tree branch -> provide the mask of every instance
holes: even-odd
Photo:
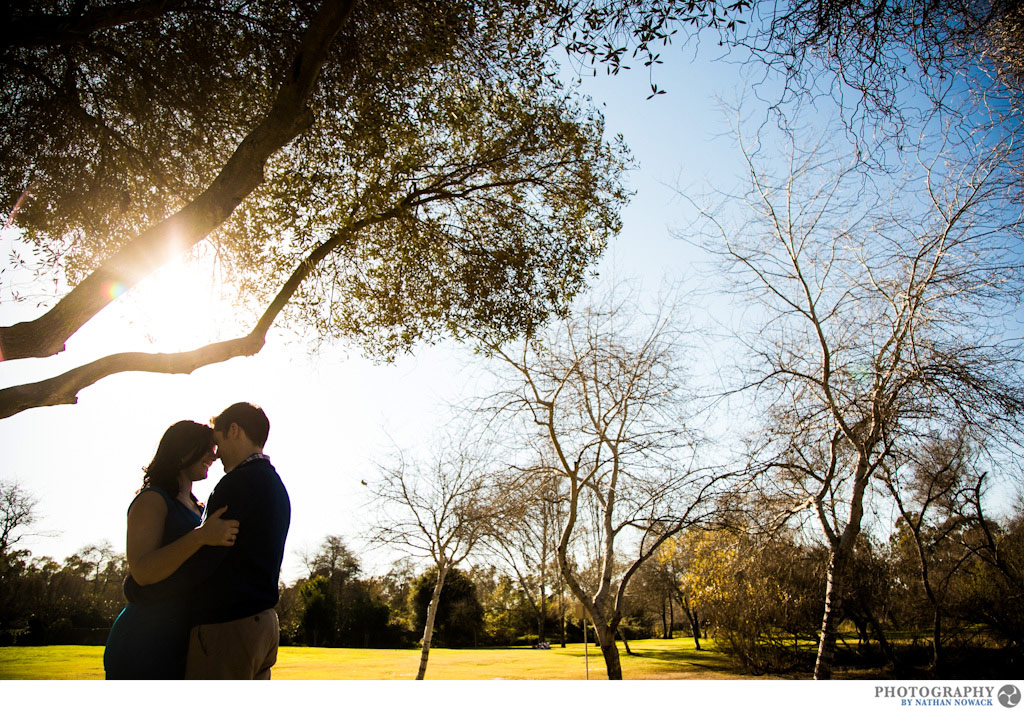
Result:
[[[77,403],[77,395],[81,390],[110,375],[128,371],[137,371],[176,374],[187,374],[203,366],[227,360],[242,355],[253,355],[264,346],[264,337],[255,330],[248,335],[237,339],[211,344],[193,351],[174,353],[120,353],[108,356],[49,379],[0,390],[0,418],[6,418],[25,410],[38,407]]]
[[[186,252],[224,222],[244,199],[262,183],[264,166],[270,157],[311,125],[312,115],[307,105],[333,40],[352,10],[354,0],[337,3],[327,0],[310,23],[272,106],[259,124],[245,137],[219,174],[202,194],[175,214],[137,236],[80,283],[47,312],[35,320],[0,328],[0,361],[32,357],[47,357],[62,351],[68,338],[111,302],[111,291],[129,289],[169,260]]]
[[[269,328],[304,280],[325,257],[367,225],[387,219],[390,215],[383,215],[372,219],[363,220],[346,229],[340,229],[303,259],[264,312],[251,332],[246,336],[207,345],[192,351],[173,353],[120,353],[104,357],[46,380],[7,388],[0,390],[0,420],[32,408],[77,403],[77,395],[83,389],[108,376],[122,372],[133,371],[172,374],[188,374],[201,367],[237,357],[254,355],[262,349]]]
[[[175,11],[187,3],[183,0],[150,0],[139,2],[128,2],[90,9],[80,13],[64,15],[30,15],[7,22],[0,32],[0,48],[33,48],[74,43],[82,40],[91,33],[119,26],[152,20]]]

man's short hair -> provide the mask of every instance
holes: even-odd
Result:
[[[232,423],[237,424],[254,444],[262,448],[268,438],[270,423],[262,408],[253,404],[245,402],[239,402],[228,407],[219,415],[211,419],[211,425],[215,431],[226,432]]]

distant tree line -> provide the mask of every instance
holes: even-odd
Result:
[[[124,605],[122,582],[128,571],[124,555],[113,551],[108,543],[83,548],[60,563],[49,557],[33,558],[25,549],[0,554],[0,645],[97,644],[103,644],[112,623]]]
[[[383,576],[361,576],[359,564],[335,535],[327,537],[322,547],[344,551],[337,567],[315,566],[312,575],[282,587],[278,610],[281,620],[282,644],[329,647],[395,648],[414,647],[419,643],[437,570],[418,573],[407,563],[398,563]],[[104,644],[110,626],[125,604],[121,587],[128,570],[124,556],[106,544],[86,546],[60,563],[49,557],[32,557],[28,550],[6,552],[0,562],[0,645]],[[470,647],[537,644],[537,616],[516,580],[493,567],[473,566],[465,571],[457,568],[449,572],[435,620],[434,645],[442,647]],[[547,621],[555,640],[582,641],[582,624],[571,612],[564,620],[557,617],[557,603],[552,603]],[[646,625],[635,628],[637,637],[653,633],[653,627]]]
[[[416,647],[420,642],[437,577],[435,566],[419,572],[408,560],[399,560],[383,575],[362,577],[360,563],[339,536],[327,536],[316,553],[306,557],[308,576],[283,589],[278,609],[284,644],[333,647],[389,648]],[[431,644],[436,647],[463,648],[505,646],[535,646],[539,642],[574,643],[583,641],[582,620],[565,594],[559,600],[557,592],[548,597],[542,618],[523,583],[511,571],[483,563],[448,570],[436,610]],[[659,635],[654,615],[638,606],[626,632],[632,639]]]
[[[1024,566],[1024,515],[1019,510],[1003,520],[989,519],[976,507],[953,505],[951,497],[931,511],[921,507],[931,489],[918,485],[917,511],[899,519],[888,538],[863,537],[853,552],[851,582],[843,594],[838,666],[888,667],[900,674],[957,667],[969,675],[1004,675],[1019,666],[1024,636],[1021,570]],[[713,529],[690,529],[672,537],[640,567],[624,600],[620,640],[692,636],[698,649],[710,637],[752,674],[808,671],[813,666],[823,607],[828,548],[792,529],[753,535],[753,526],[734,520]],[[415,647],[420,640],[437,575],[436,568],[417,569],[408,558],[397,561],[384,575],[364,576],[361,563],[339,536],[326,536],[317,550],[302,556],[307,575],[282,589],[278,608],[284,645],[379,648]],[[121,585],[127,570],[124,556],[104,543],[85,547],[61,562],[6,545],[0,556],[0,645],[100,644],[123,605]],[[443,647],[536,646],[538,642],[577,643],[583,640],[582,614],[567,589],[551,579],[543,606],[535,602],[539,570],[478,562],[449,570],[435,615],[432,645]]]
[[[730,530],[682,533],[643,567],[627,600],[627,616],[621,632],[628,639],[694,636],[698,646],[709,636],[753,674],[805,670],[814,662],[814,646],[820,627],[827,548],[801,542],[792,536],[758,537]],[[1024,633],[1024,612],[1020,604],[1020,579],[1000,569],[980,539],[985,533],[962,523],[957,533],[936,537],[951,521],[943,521],[924,532],[932,539],[926,554],[932,564],[926,581],[911,524],[900,524],[887,542],[860,544],[854,554],[855,580],[844,600],[844,641],[838,653],[839,664],[904,669],[929,666],[935,651],[935,616],[940,612],[944,621],[939,642],[949,663],[989,664],[994,675],[1018,662]],[[361,576],[359,563],[337,536],[325,537],[311,575],[283,588],[279,607],[284,645],[379,648],[414,647],[419,642],[437,571],[417,572],[404,560],[381,576]],[[124,556],[104,544],[85,547],[60,563],[48,557],[33,558],[25,551],[5,553],[0,581],[0,640],[3,645],[103,644],[109,626],[124,604],[120,588],[126,571]],[[519,579],[494,566],[477,565],[449,572],[436,615],[433,646],[446,647],[534,646],[540,641],[577,643],[583,640],[582,623],[573,604],[553,593],[546,606],[546,639],[538,638],[538,613]],[[1024,563],[1024,516],[989,525],[1002,561],[1018,570]]]

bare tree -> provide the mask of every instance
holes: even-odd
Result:
[[[845,126],[863,151],[885,163],[892,147],[911,145],[923,104],[948,117],[967,124],[1000,125],[1019,136],[1019,118],[1022,107],[1021,60],[1024,44],[1019,3],[1006,1],[976,2],[957,0],[762,0],[753,4],[754,21],[734,40],[755,60],[770,68],[784,87],[777,106],[830,99],[843,115]]]
[[[955,619],[958,604],[962,604],[963,586],[982,569],[1003,579],[1008,600],[1024,597],[1024,583],[1020,572],[1006,557],[1000,539],[1004,534],[1001,524],[990,517],[994,478],[991,471],[1007,466],[1007,461],[990,456],[990,442],[971,436],[969,431],[954,431],[922,443],[921,448],[903,455],[903,466],[886,466],[883,480],[896,504],[901,519],[897,539],[909,549],[905,550],[916,564],[920,584],[932,612],[932,670],[938,669],[944,662],[944,638],[956,634],[956,628],[947,618]]]
[[[636,309],[627,308],[621,294],[613,294],[603,303],[594,303],[521,345],[517,351],[491,344],[508,384],[495,398],[497,412],[514,417],[524,429],[524,438],[542,442],[549,465],[528,467],[535,477],[565,481],[566,514],[555,550],[562,577],[591,620],[611,679],[621,679],[622,671],[615,636],[623,615],[623,604],[630,580],[665,540],[687,526],[696,524],[710,514],[710,499],[715,477],[696,465],[697,436],[688,428],[687,396],[679,357],[681,334],[675,330],[671,313],[661,313],[645,321]]]
[[[38,501],[17,483],[5,480],[0,480],[0,559],[4,558],[13,546],[18,544],[25,534],[24,530],[33,524],[36,520],[35,509]]]
[[[496,555],[515,577],[534,612],[537,622],[538,642],[547,641],[548,597],[558,579],[555,536],[563,524],[565,496],[561,486],[561,479],[544,476],[531,476],[527,470],[526,476],[513,471],[519,481],[517,494],[517,515],[508,515],[496,518],[482,541],[485,547]],[[546,466],[541,463],[541,469],[546,470]]]
[[[400,549],[414,556],[431,561],[437,570],[437,577],[429,604],[422,639],[417,681],[425,677],[437,609],[446,576],[472,553],[495,518],[504,515],[512,499],[488,472],[486,465],[465,441],[453,440],[429,462],[408,461],[400,454],[396,464],[379,466],[380,479],[369,485],[379,507],[379,515],[372,534],[373,541],[383,546]]]
[[[947,161],[940,145],[928,154],[923,146],[901,179],[871,177],[860,170],[856,156],[830,155],[823,146],[801,151],[794,130],[784,125],[780,135],[760,135],[754,144],[741,143],[749,170],[749,191],[734,201],[752,216],[734,225],[725,211],[701,210],[710,227],[702,246],[721,257],[736,290],[746,301],[744,332],[735,332],[747,356],[737,392],[750,395],[760,431],[752,444],[751,469],[759,474],[782,519],[806,510],[813,513],[830,551],[825,602],[815,678],[830,678],[847,565],[861,530],[872,481],[899,450],[913,449],[924,436],[967,423],[981,431],[1019,432],[1024,402],[1018,342],[1003,338],[1003,319],[1016,306],[1021,292],[1021,265],[1014,250],[1021,223],[1020,214],[1008,207],[995,174],[1004,155],[969,164]],[[781,140],[790,148],[781,177],[764,168],[769,139]]]
[[[880,475],[897,506],[900,517],[897,542],[908,542],[918,565],[919,580],[932,611],[932,670],[938,670],[943,660],[944,617],[947,612],[947,601],[954,583],[975,554],[974,541],[979,520],[973,514],[963,515],[964,509],[972,512],[975,494],[980,492],[980,482],[984,475],[977,472],[972,444],[966,432],[952,432],[953,437],[925,443],[923,450],[908,452],[908,460],[885,466]]]
[[[94,597],[101,598],[113,584],[118,591],[127,573],[127,562],[124,554],[115,551],[109,541],[104,540],[97,544],[84,546],[64,561],[65,568],[74,569],[84,579],[88,580],[91,575],[92,593]]]

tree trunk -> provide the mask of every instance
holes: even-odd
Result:
[[[931,671],[938,671],[942,660],[941,642],[942,626],[942,613],[939,603],[934,603],[933,628],[933,657],[931,667]]]
[[[904,512],[904,518],[908,523],[913,534],[918,556],[920,578],[926,595],[933,611],[933,621],[932,644],[933,652],[930,670],[934,671],[938,669],[941,658],[941,631],[942,627],[941,610],[941,605],[937,594],[931,583],[930,567],[926,547],[926,543],[922,538],[921,528],[923,523],[924,513],[922,509],[921,517],[915,526],[910,516]]]
[[[603,655],[609,680],[622,680],[622,674],[620,658],[614,635],[607,626],[602,624],[601,626],[595,625],[594,630]]]
[[[668,595],[669,617],[669,626],[668,637],[670,640],[673,636],[674,628],[674,605],[671,594]]]
[[[542,580],[540,587],[540,609],[538,621],[538,643],[545,642],[546,640],[546,614],[547,610],[545,585]]]
[[[625,635],[620,625],[620,627],[617,630],[618,636],[622,641],[627,655],[636,655],[631,650]]]
[[[695,650],[699,651],[701,650],[700,641],[701,629],[698,615],[695,609],[687,608],[687,615],[690,621],[692,634],[694,640]]]
[[[863,503],[865,492],[871,473],[866,452],[873,450],[878,440],[875,431],[863,445],[858,456],[847,524],[841,535],[829,533],[830,543],[824,613],[814,674],[816,680],[831,680],[837,637],[837,628],[841,618],[841,603],[845,585],[848,562],[852,557],[855,543],[860,533],[864,507]],[[824,528],[829,529],[823,510],[819,507],[818,512]],[[840,440],[838,432],[834,439],[834,444]]]
[[[425,676],[433,630],[436,614],[439,603],[439,598],[442,590],[447,569],[439,568],[438,575],[427,611],[427,614],[424,631],[421,643],[421,651],[420,662],[417,674],[416,680],[423,680]]]
[[[884,655],[895,669],[899,664],[895,652],[892,646],[888,641],[880,624],[869,608],[865,612],[867,617],[868,623],[879,643]]]
[[[701,629],[698,615],[696,610],[682,592],[677,592],[681,607],[686,615],[687,619],[690,623],[691,633],[694,640],[695,650],[701,651],[700,643]]]
[[[868,623],[866,619],[861,613],[859,609],[855,611],[851,610],[848,605],[847,610],[847,616],[852,621],[856,628],[858,637],[858,652],[866,645],[869,645],[870,639],[868,631]]]
[[[564,605],[564,600],[560,595],[560,618],[561,622],[560,629],[560,648],[566,648],[566,615]]]
[[[939,599],[931,583],[930,570],[924,544],[920,537],[919,531],[915,529],[915,540],[917,544],[920,567],[920,575],[924,590],[933,610],[933,632],[932,637],[933,655],[930,669],[934,671],[938,669],[941,659],[941,646],[942,614]]]
[[[814,680],[826,680],[831,679],[837,636],[837,626],[840,619],[841,609],[841,596],[843,589],[843,572],[845,565],[846,552],[840,547],[836,547],[830,553],[827,572],[827,581],[825,599],[825,606],[817,656],[814,672]]]

